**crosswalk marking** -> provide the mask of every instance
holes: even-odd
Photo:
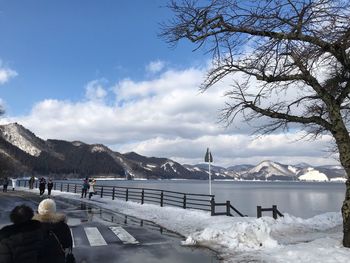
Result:
[[[71,235],[72,239],[72,246],[74,249],[75,245],[74,238],[72,228],[70,228]]]
[[[117,236],[123,243],[124,244],[139,244],[139,242],[131,235],[124,229],[121,227],[110,227],[110,228]]]
[[[89,242],[91,246],[103,246],[108,244],[106,242],[97,228],[98,227],[85,227],[84,230],[88,239]]]

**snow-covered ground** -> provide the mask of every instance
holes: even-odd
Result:
[[[91,201],[87,199],[80,199],[80,194],[66,193],[58,191],[53,191],[52,195],[72,199],[82,200],[88,203],[94,203],[99,206],[113,210],[117,212],[137,217],[141,219],[153,221],[163,227],[178,233],[184,236],[183,246],[204,246],[216,251],[223,262],[264,262],[268,263],[281,262],[301,262],[305,263],[324,262],[331,263],[335,262],[344,263],[350,261],[350,249],[342,247],[342,219],[340,213],[327,213],[307,219],[298,218],[287,214],[282,218],[275,220],[270,217],[263,217],[258,219],[253,217],[236,217],[218,216],[212,217],[208,212],[170,207],[160,207],[156,205],[127,202],[120,200],[113,200],[94,196]],[[30,190],[21,187],[17,189],[39,193],[38,190]]]

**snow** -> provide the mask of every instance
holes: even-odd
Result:
[[[104,146],[98,145],[94,145],[91,149],[91,151],[92,153],[97,152],[106,152],[106,150]]]
[[[296,174],[298,171],[299,170],[295,167],[289,165],[288,167],[287,167],[289,171],[290,171],[294,174]]]
[[[304,181],[328,181],[328,177],[325,174],[318,171],[313,168],[308,168],[306,173],[300,176],[299,175],[299,180]]]
[[[73,144],[73,145],[77,147],[81,146],[83,143],[79,141],[75,141],[71,143]]]
[[[4,139],[5,139],[10,143],[16,146],[23,151],[33,156],[39,156],[41,152],[41,150],[36,147],[27,139],[23,136],[21,134],[17,125],[17,124],[12,123],[7,125],[2,126],[2,131]]]
[[[334,177],[336,178],[331,178],[330,181],[333,182],[346,182],[347,179],[343,177]]]
[[[175,163],[171,161],[169,161],[167,162],[162,165],[161,164],[161,168],[164,168],[162,169],[166,171],[170,170],[171,172],[171,170],[175,172],[177,172],[175,165]]]
[[[274,162],[270,161],[263,161],[255,167],[249,170],[248,173],[259,173],[263,170],[267,170],[263,172],[267,174],[265,174],[265,177],[268,177],[267,178],[273,175],[279,175],[292,176],[295,174],[289,168],[287,169],[280,165]]]
[[[287,214],[283,217],[276,220],[270,217],[263,217],[258,219],[253,217],[236,217],[218,216],[212,217],[208,212],[170,207],[161,207],[150,204],[141,204],[134,202],[128,202],[95,196],[92,200],[80,199],[80,194],[52,191],[53,196],[60,196],[65,198],[74,199],[101,206],[128,215],[137,217],[141,219],[153,221],[164,228],[178,233],[184,237],[182,244],[186,246],[201,246],[209,248],[217,252],[219,258],[226,263],[237,262],[300,263],[312,263],[316,262],[333,263],[344,263],[349,261],[350,255],[350,249],[342,247],[342,218],[340,213],[330,212],[307,219],[298,218]],[[23,190],[37,193],[39,191],[19,188]]]

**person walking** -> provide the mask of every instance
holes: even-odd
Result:
[[[48,181],[47,185],[48,189],[48,197],[52,196],[51,195],[51,191],[53,187],[53,182],[51,178],[49,178]]]
[[[72,238],[70,230],[67,224],[67,217],[63,214],[56,212],[56,204],[54,200],[50,199],[45,199],[40,202],[38,209],[38,213],[34,215],[33,219],[41,222],[43,226],[44,232],[46,235],[51,237],[56,244],[55,247],[51,245],[46,245],[42,252],[42,263],[65,263],[65,253],[68,249],[72,250]]]
[[[40,196],[44,196],[43,195],[45,191],[46,185],[46,181],[44,177],[41,177],[39,181],[39,190]]]
[[[33,176],[31,176],[29,180],[29,189],[33,189],[34,187],[35,177]]]
[[[40,263],[40,253],[43,242],[43,235],[41,223],[35,220],[31,220],[34,214],[33,209],[25,205],[18,205],[10,212],[10,219],[13,224],[8,226],[3,227],[0,231],[0,263]]]
[[[95,193],[95,187],[96,181],[95,179],[91,179],[91,182],[89,184],[89,199],[91,199],[91,198]]]
[[[12,189],[14,192],[17,183],[17,179],[15,178],[11,178],[12,184]]]
[[[9,181],[7,177],[6,176],[3,180],[3,192],[7,192],[7,188],[8,188]]]
[[[89,188],[89,182],[87,177],[86,177],[83,182],[82,189],[81,198],[84,198],[82,197],[86,198],[87,192]]]

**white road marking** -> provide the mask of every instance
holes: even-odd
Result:
[[[139,244],[139,242],[131,235],[124,229],[121,227],[110,227],[110,228],[117,236],[123,243],[124,244]]]
[[[75,245],[74,238],[72,229],[70,228],[71,235],[72,239],[72,246],[74,249]]]
[[[91,246],[103,246],[108,244],[106,242],[97,228],[98,227],[85,227],[84,230],[88,239],[89,242]]]

